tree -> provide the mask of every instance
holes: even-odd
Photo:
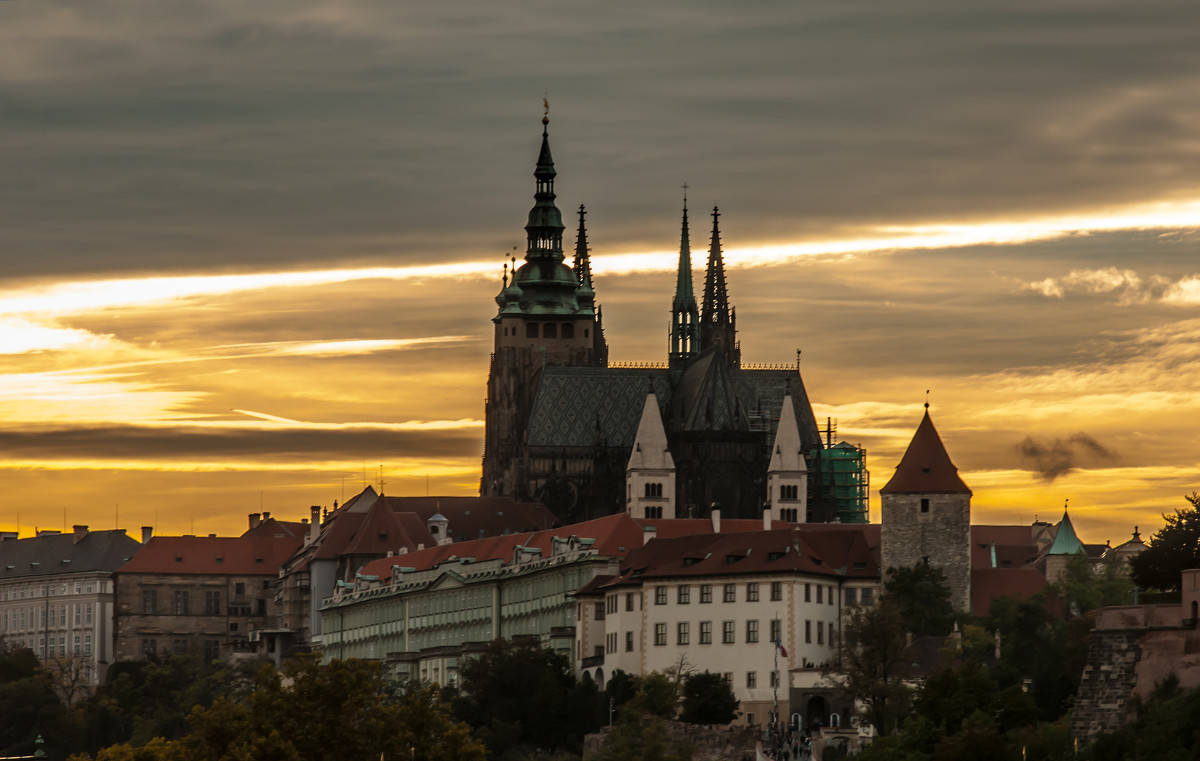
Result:
[[[875,606],[860,606],[853,609],[844,627],[839,662],[836,667],[823,672],[824,677],[855,698],[863,706],[862,717],[871,722],[880,734],[891,734],[895,729],[898,721],[911,704],[912,691],[905,681],[907,661],[905,657],[907,625],[901,607],[892,596],[884,595]]]
[[[686,679],[683,686],[681,721],[696,724],[727,724],[735,720],[739,702],[734,696],[731,684],[720,674],[706,671],[702,673],[692,673]]]
[[[472,726],[491,754],[498,756],[517,746],[525,745],[549,750],[581,744],[583,738],[572,734],[572,724],[567,714],[568,696],[576,684],[572,668],[566,656],[534,644],[518,644],[497,638],[478,657],[467,661],[460,667],[461,683],[454,705],[456,717]],[[587,728],[593,732],[598,726]]]
[[[1133,580],[1140,588],[1162,590],[1179,590],[1181,585],[1181,572],[1186,569],[1200,567],[1200,494],[1194,492],[1189,496],[1184,496],[1191,507],[1175,510],[1173,515],[1163,514],[1165,525],[1154,534],[1144,550],[1130,561]]]
[[[671,736],[667,721],[659,717],[628,709],[623,711],[621,720],[607,733],[603,747],[592,757],[593,761],[691,761],[694,749],[683,740]]]
[[[677,712],[679,700],[679,692],[677,684],[672,678],[661,672],[652,672],[642,677],[639,693],[632,703],[637,710],[667,719],[673,719]]]
[[[900,608],[909,631],[918,636],[945,636],[949,634],[954,622],[954,612],[950,599],[950,592],[943,570],[921,562],[913,566],[887,569],[884,590]]]
[[[1120,562],[1105,563],[1097,570],[1083,552],[1068,557],[1064,575],[1052,587],[1052,591],[1059,595],[1072,615],[1082,615],[1101,607],[1116,605],[1132,604],[1134,587],[1125,564]]]
[[[65,716],[65,708],[55,694],[45,672],[41,669],[33,652],[27,648],[5,645],[0,648],[0,756],[21,755],[32,752],[37,735],[58,726]]]

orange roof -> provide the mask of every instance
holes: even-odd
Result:
[[[907,449],[889,482],[880,489],[880,493],[972,493],[957,473],[957,469],[951,461],[926,409],[925,413]]]
[[[168,537],[156,536],[145,543],[131,559],[116,571],[121,574],[145,573],[154,574],[254,575],[277,575],[279,567],[303,542],[303,534],[295,529],[298,525],[268,519],[239,537],[191,536]]]
[[[991,605],[996,598],[1004,596],[1028,600],[1047,585],[1046,578],[1034,568],[989,568],[971,571],[971,593],[972,613],[977,616],[987,616]]]

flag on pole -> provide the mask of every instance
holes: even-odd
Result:
[[[782,645],[781,641],[777,638],[774,643],[779,653],[784,657],[788,657],[787,651]]]

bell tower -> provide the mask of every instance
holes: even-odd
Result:
[[[604,342],[592,282],[584,209],[581,205],[574,267],[564,264],[562,216],[555,203],[555,169],[548,137],[548,107],[547,103],[540,150],[535,170],[535,196],[525,227],[527,244],[524,262],[518,265],[515,259],[505,265],[494,324],[494,347],[488,381],[485,417],[485,439],[481,495],[530,498],[524,491],[525,475],[520,451],[525,438],[531,406],[543,368],[550,366],[607,366],[607,347]]]

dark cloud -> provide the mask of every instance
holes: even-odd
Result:
[[[1101,444],[1088,434],[1079,431],[1066,439],[1027,436],[1016,448],[1021,462],[1046,482],[1052,482],[1059,477],[1074,471],[1086,463],[1104,462],[1109,463],[1116,461],[1118,457],[1117,453]]]
[[[394,431],[364,427],[336,430],[291,429],[283,430],[249,430],[190,428],[150,428],[130,425],[29,431],[11,430],[0,431],[0,454],[9,459],[36,459],[48,463],[59,460],[166,462],[273,463],[328,461],[344,462],[364,458],[369,462],[384,461],[393,462],[408,458],[458,458],[479,456],[482,435],[479,429],[416,431]]]
[[[141,0],[119,0],[88,10],[51,1],[0,4],[0,148],[7,158],[0,192],[1,261],[7,273],[278,266],[337,261],[413,261],[436,257],[479,259],[523,242],[521,223],[530,201],[541,95],[549,92],[562,208],[586,201],[592,209],[597,251],[675,243],[671,224],[680,182],[690,181],[698,204],[718,202],[758,240],[819,234],[864,223],[1036,213],[1160,197],[1196,187],[1200,155],[1186,128],[1200,110],[1194,95],[1200,55],[1191,33],[1200,23],[1200,6],[1190,2],[1096,3],[766,2],[753,13],[719,2],[619,3],[546,10],[541,4],[446,3],[426,8],[301,0],[240,5],[181,3],[158,9]]]

